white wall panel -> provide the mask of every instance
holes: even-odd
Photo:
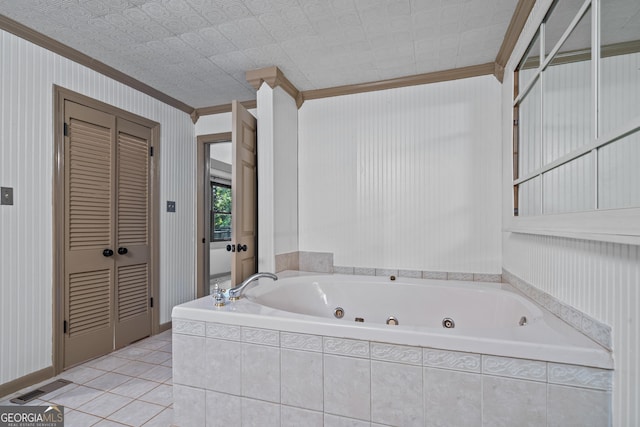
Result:
[[[273,89],[264,83],[257,92],[258,148],[258,212],[259,216],[258,233],[258,267],[260,271],[275,271],[275,255],[298,251],[298,167],[297,163],[298,143],[298,112],[294,99],[280,87]]]
[[[505,233],[503,247],[504,267],[515,275],[566,303],[611,326],[613,337],[613,348],[615,364],[613,402],[614,426],[637,426],[640,419],[640,360],[638,356],[640,349],[640,317],[637,312],[640,305],[640,247],[636,246],[568,239],[544,236],[522,235]]]
[[[505,268],[522,279],[566,303],[611,326],[613,337],[613,355],[615,363],[613,398],[613,426],[634,427],[640,425],[640,358],[640,318],[637,314],[640,309],[640,250],[638,246],[545,236],[503,233],[503,264]],[[506,68],[503,89],[503,126],[502,130],[503,150],[503,217],[506,227],[510,225],[513,206],[512,191],[512,134],[513,70],[519,61],[550,5],[552,0],[538,0],[534,7]],[[618,101],[637,104],[637,98],[632,95],[626,96],[618,87],[618,94],[605,98],[601,111],[608,115]],[[628,107],[623,117],[629,118]]]
[[[193,126],[188,115],[75,63],[5,32],[0,32],[0,185],[15,188],[15,206],[0,206],[0,383],[4,383],[52,365],[52,321],[53,257],[52,224],[53,134],[53,84],[58,85],[159,122],[161,126],[160,204],[163,208],[168,200],[176,200],[177,213],[169,214],[160,209],[160,288],[161,322],[169,322],[172,306],[194,297],[194,221],[193,200],[195,147]]]
[[[484,77],[308,101],[299,109],[299,161],[300,251],[333,252],[335,265],[346,266],[496,273],[500,271],[500,151],[500,86],[493,76]]]

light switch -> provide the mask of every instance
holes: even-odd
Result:
[[[167,201],[167,212],[176,212],[176,202],[174,201]]]
[[[13,188],[7,187],[0,187],[0,205],[13,205]]]

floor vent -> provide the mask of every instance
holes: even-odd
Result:
[[[58,389],[72,383],[73,382],[63,379],[59,379],[57,380],[42,386],[36,389],[10,400],[11,403],[19,404],[21,405],[40,397],[48,393]]]

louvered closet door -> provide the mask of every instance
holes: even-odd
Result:
[[[104,256],[103,251],[113,249],[115,231],[113,199],[115,190],[115,147],[113,143],[115,136],[115,117],[68,101],[65,104],[65,119],[68,129],[65,139],[65,280],[64,294],[66,331],[64,335],[64,368],[69,367],[88,359],[107,353],[113,349],[114,324],[113,319],[113,305],[115,273],[113,256]]]
[[[116,304],[115,317],[116,321],[115,340],[116,349],[151,334],[150,288],[149,275],[150,270],[149,213],[149,171],[150,163],[149,150],[151,138],[150,129],[118,118],[117,127],[117,168],[116,249]]]

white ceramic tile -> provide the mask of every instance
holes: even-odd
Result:
[[[423,271],[422,274],[422,278],[427,279],[447,280],[447,274],[446,272],[428,271]]]
[[[92,399],[94,399],[103,393],[103,391],[81,385],[64,393],[58,395],[52,398],[43,396],[49,401],[69,408],[76,409]]]
[[[487,427],[500,426],[511,427],[509,426],[525,425],[533,427],[546,427],[546,393],[547,385],[543,383],[507,378],[483,376],[482,396],[483,414],[483,426]]]
[[[159,348],[158,351],[162,351],[171,353],[172,351],[172,344],[173,343],[169,342],[164,346]]]
[[[371,424],[368,422],[356,419],[338,416],[324,413],[324,427],[369,427]]]
[[[422,271],[418,270],[406,270],[400,269],[398,272],[399,277],[414,278],[422,278]]]
[[[302,271],[326,273],[333,273],[333,253],[308,252],[300,251],[299,254],[299,269]]]
[[[113,372],[107,372],[101,376],[95,379],[90,381],[85,384],[90,387],[102,390],[109,390],[114,388],[130,380],[132,378],[126,375],[120,374]]]
[[[104,393],[96,398],[80,406],[78,410],[100,417],[105,418],[133,401],[133,399],[131,398],[110,393]]]
[[[309,410],[291,407],[283,405],[281,408],[281,427],[298,427],[302,426],[307,427],[323,427],[323,413]]]
[[[111,420],[105,419],[102,420],[96,424],[93,425],[96,427],[130,427],[120,423]]]
[[[334,274],[354,274],[354,267],[338,266],[334,266]]]
[[[500,283],[502,280],[502,275],[500,274],[482,274],[474,273],[473,276],[473,280],[476,281],[487,282]]]
[[[275,346],[279,346],[280,342],[279,331],[263,329],[255,328],[242,327],[242,341],[251,343],[267,345]]]
[[[206,393],[206,427],[241,427],[241,397],[207,390]]]
[[[320,411],[323,409],[323,358],[321,353],[283,349],[281,351],[281,396],[282,404],[302,408],[310,409]]]
[[[547,403],[548,407],[547,421],[549,427],[561,427],[573,425],[584,427],[611,426],[610,412],[611,408],[611,393],[604,391],[570,387],[555,385],[549,385],[548,390],[548,399]]]
[[[77,384],[83,384],[96,378],[104,374],[104,371],[82,365],[77,367],[76,367],[62,373],[58,377],[71,381]]]
[[[372,342],[370,348],[372,359],[383,360],[404,363],[421,366],[423,353],[421,348],[417,347],[402,346],[382,343]]]
[[[176,383],[185,384],[196,386],[202,386],[205,378],[207,366],[204,361],[207,361],[205,353],[205,337],[182,335],[174,335],[175,350],[173,353],[173,378]],[[205,374],[196,369],[192,366],[202,366],[205,370]]]
[[[159,385],[157,382],[150,381],[138,378],[132,378],[132,379],[110,390],[109,392],[129,397],[137,398],[151,390],[155,388]]]
[[[355,267],[354,270],[354,274],[357,275],[371,276],[375,276],[376,269],[374,268]]]
[[[108,419],[114,421],[133,426],[141,426],[164,410],[165,408],[162,406],[136,400],[129,404],[109,416]]]
[[[204,426],[206,418],[206,405],[205,390],[175,384],[173,387],[174,402],[173,406],[174,410],[174,423],[179,426],[183,427],[192,426]]]
[[[174,417],[174,412],[173,408],[165,408],[165,409],[146,423],[145,422],[144,427],[165,427],[173,425]]]
[[[85,366],[91,367],[102,370],[107,371],[111,371],[125,364],[129,363],[128,359],[123,358],[112,355],[108,355],[102,357],[86,363]]]
[[[167,361],[171,360],[172,356],[170,353],[159,351],[155,351],[145,357],[141,360],[146,363],[157,364],[162,364]],[[163,347],[166,343],[161,342]]]
[[[156,366],[151,369],[142,373],[137,377],[141,378],[159,382],[163,382],[167,380],[172,377],[172,368],[163,366]]]
[[[481,355],[473,353],[460,352],[425,348],[423,350],[423,366],[438,367],[436,368],[450,369],[480,373],[482,368],[481,363]]]
[[[526,379],[547,382],[547,366],[546,362],[537,361],[531,360],[502,357],[486,355],[482,355],[483,374],[494,375],[516,378]]]
[[[134,360],[130,361],[130,362],[115,369],[113,372],[117,373],[136,377],[154,368],[156,365]]]
[[[345,355],[357,357],[363,357],[368,358],[370,354],[369,343],[370,342],[366,341],[328,337],[323,337],[323,348],[325,353]]]
[[[286,348],[311,351],[322,352],[323,346],[321,336],[313,335],[284,332],[280,332],[280,343],[282,348]]]
[[[243,397],[241,402],[242,424],[243,427],[280,427],[281,420],[280,415],[280,405],[263,401],[246,398]]]
[[[397,269],[375,269],[375,275],[378,276],[387,276],[387,277],[391,276],[395,276],[397,277],[399,273]]]
[[[205,336],[205,322],[183,319],[173,319],[172,324],[172,328],[174,339],[177,334],[184,334],[201,336]]]
[[[568,385],[604,390],[612,390],[612,371],[601,369],[581,366],[562,364],[548,363],[548,379],[549,383]]]
[[[124,358],[132,360],[142,360],[146,356],[152,353],[154,351],[149,349],[130,346],[114,352],[115,356]]]
[[[482,426],[482,378],[480,374],[430,368],[424,368],[424,399],[425,423],[426,427],[447,426]]]
[[[345,416],[369,421],[370,417],[371,393],[370,360],[362,359],[324,354],[324,409],[326,413]]]
[[[280,401],[280,349],[268,346],[242,343],[242,372],[241,376],[242,392],[242,396],[279,403]]]
[[[162,384],[157,387],[139,397],[138,399],[144,401],[155,404],[163,406],[169,406],[173,404],[173,390],[172,386],[166,384]]]
[[[384,424],[408,426],[415,425],[424,425],[423,394],[422,367],[402,364],[378,361],[371,361],[371,421]]]
[[[226,340],[241,341],[241,326],[228,325],[216,323],[209,323],[209,321],[206,325],[206,336],[209,338],[228,339]]]
[[[198,384],[202,381],[202,385],[208,389],[216,391],[225,392],[240,395],[241,391],[241,376],[242,344],[239,342],[207,338],[205,345],[204,360],[203,365],[204,373],[187,365],[187,369],[197,373],[202,379],[195,382],[192,381],[191,384]],[[173,378],[174,384],[179,383],[176,371],[175,365]]]
[[[164,341],[156,339],[150,338],[148,338],[141,341],[135,343],[130,346],[134,347],[137,347],[150,350],[156,350],[161,347],[162,347],[166,344]]]
[[[473,281],[474,277],[473,273],[450,272],[449,272],[447,274],[447,280],[452,280],[469,281]]]
[[[95,425],[102,420],[101,418],[82,412],[75,410],[69,410],[65,407],[64,420],[64,427],[85,427]]]

